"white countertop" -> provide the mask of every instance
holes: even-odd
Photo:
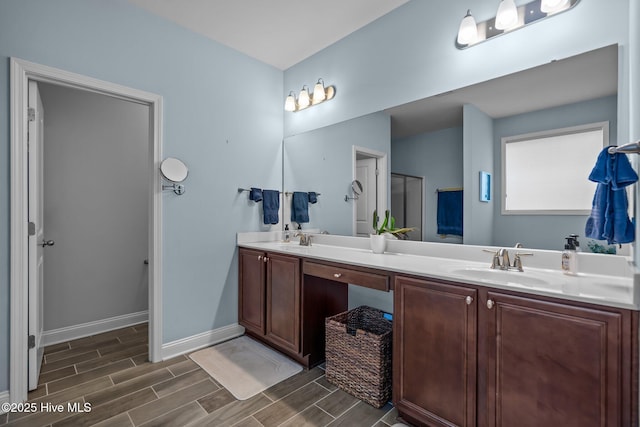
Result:
[[[314,259],[334,262],[426,277],[479,285],[491,288],[503,289],[570,300],[635,310],[640,310],[640,299],[635,291],[633,270],[625,257],[579,253],[579,273],[575,276],[566,275],[558,268],[561,261],[561,251],[518,249],[508,249],[512,260],[516,252],[533,252],[533,256],[522,256],[524,272],[494,270],[490,269],[492,255],[482,249],[497,249],[486,246],[460,245],[420,242],[388,241],[388,251],[383,254],[374,254],[369,248],[368,238],[322,235],[313,235],[312,246],[300,246],[295,239],[288,243],[281,242],[279,232],[265,233],[238,233],[238,246]]]

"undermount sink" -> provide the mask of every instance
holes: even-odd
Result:
[[[468,267],[466,268],[456,269],[451,271],[452,274],[479,280],[486,280],[496,282],[506,283],[514,285],[538,287],[543,287],[547,288],[551,283],[547,280],[529,275],[525,272],[489,269],[489,268]]]

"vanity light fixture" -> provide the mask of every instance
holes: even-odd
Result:
[[[285,111],[287,111],[291,112],[296,111],[297,107],[297,104],[294,92],[292,91],[291,90],[285,101]]]
[[[495,25],[496,29],[501,30],[507,30],[514,27],[518,24],[518,10],[514,0],[502,0],[500,2],[495,20]]]
[[[316,105],[333,98],[335,94],[335,86],[330,86],[325,88],[323,79],[320,77],[314,87],[312,94],[310,95],[306,85],[304,85],[297,98],[292,90],[285,100],[285,111],[294,112],[301,110],[313,105]]]
[[[325,93],[324,83],[323,79],[319,78],[317,83],[315,84],[313,92],[312,100],[312,104],[315,105],[319,103],[324,101],[326,98],[326,91]]]
[[[513,0],[501,0],[495,17],[482,22],[476,23],[469,10],[460,23],[455,45],[458,49],[462,49],[526,26],[530,24],[573,8],[581,0],[531,0],[518,8]]]
[[[548,14],[555,13],[567,8],[571,5],[569,0],[541,0],[541,11]]]
[[[310,104],[310,97],[306,85],[303,85],[303,87],[300,92],[298,98],[298,108],[301,109],[307,108]]]
[[[469,9],[466,15],[463,19],[460,24],[457,40],[460,45],[469,45],[475,43],[478,37],[477,24]]]

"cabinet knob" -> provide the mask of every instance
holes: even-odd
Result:
[[[259,255],[258,258],[259,261],[262,260],[263,256],[261,255]]]
[[[494,306],[494,301],[490,299],[488,299],[487,302],[487,308],[490,309]]]
[[[265,263],[269,261],[269,258],[265,256],[264,258],[263,256],[263,262],[265,262]]]
[[[465,301],[467,305],[471,305],[473,301],[473,298],[471,296],[467,296],[465,300]]]
[[[333,277],[334,276],[336,278],[340,278],[342,275],[342,273],[334,273]]]

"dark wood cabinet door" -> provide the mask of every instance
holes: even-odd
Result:
[[[487,405],[488,425],[505,427],[550,426],[577,427],[622,426],[622,315],[618,312],[579,307],[489,292],[483,310],[487,310]]]
[[[275,344],[292,351],[297,354],[300,349],[300,262],[299,258],[269,253],[267,264],[266,313],[267,317],[266,330],[266,337]]]
[[[477,291],[473,289],[411,278],[397,277],[395,282],[394,311],[394,358],[393,363],[394,401],[401,415],[416,424],[434,426],[474,426],[476,422],[477,314]]]
[[[240,324],[249,330],[259,335],[265,334],[265,255],[263,252],[249,249],[239,249],[239,304],[238,311]]]

